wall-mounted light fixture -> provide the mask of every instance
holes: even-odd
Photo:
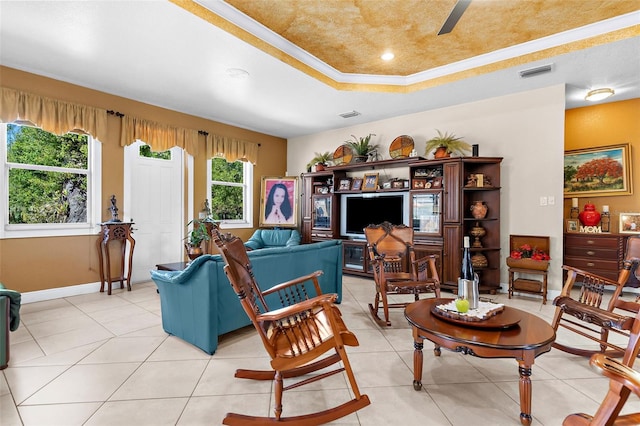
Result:
[[[589,91],[585,97],[585,100],[590,101],[599,101],[607,98],[615,94],[614,90],[610,88],[599,88],[601,89],[597,89]]]

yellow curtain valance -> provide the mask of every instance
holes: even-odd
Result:
[[[206,154],[207,158],[220,157],[224,158],[229,162],[233,162],[237,160],[248,161],[255,165],[257,164],[258,156],[258,144],[229,137],[210,134],[206,136]]]
[[[123,147],[133,143],[137,140],[141,140],[147,144],[155,151],[161,152],[170,149],[175,146],[182,148],[195,157],[198,152],[198,131],[196,130],[174,127],[151,121],[129,116],[124,116],[122,120],[121,134],[120,143]]]
[[[9,123],[19,120],[28,121],[48,132],[61,135],[77,129],[86,132],[101,141],[105,141],[107,136],[107,110],[57,100],[13,89],[2,87],[0,105],[0,121]]]

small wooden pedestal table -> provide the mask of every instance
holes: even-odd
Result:
[[[100,292],[103,292],[105,283],[107,283],[108,295],[112,294],[112,282],[116,281],[120,281],[120,288],[124,288],[123,281],[127,281],[127,289],[131,292],[131,278],[133,253],[135,245],[135,241],[132,236],[132,228],[133,222],[119,222],[111,221],[98,224],[102,227],[97,243],[99,256],[101,285]],[[120,256],[121,260],[120,267],[120,273],[118,277],[112,278],[111,273],[110,254],[108,244],[111,241],[118,241],[121,247]],[[124,275],[125,269],[126,251],[127,241],[129,241],[128,270],[126,278]]]
[[[449,303],[452,299],[436,299],[432,298],[419,300],[407,306],[405,310],[405,316],[412,328],[414,341],[414,389],[418,390],[422,389],[423,341],[426,339],[436,344],[434,351],[436,356],[440,356],[440,347],[482,358],[515,358],[519,366],[520,418],[522,425],[530,425],[532,420],[531,411],[532,388],[530,379],[532,366],[536,357],[549,351],[556,337],[553,328],[545,320],[532,314],[506,306],[503,311],[494,317],[497,321],[501,315],[507,316],[518,323],[507,328],[486,328],[479,323],[465,323],[461,321],[442,319],[432,313],[433,306]]]

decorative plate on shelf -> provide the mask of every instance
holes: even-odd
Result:
[[[414,141],[412,137],[407,135],[401,135],[394,139],[389,148],[389,152],[392,159],[401,158],[407,158],[410,154],[414,147]]]
[[[352,148],[345,144],[346,145],[342,145],[336,149],[333,155],[333,162],[335,166],[344,165],[351,163],[354,154]]]

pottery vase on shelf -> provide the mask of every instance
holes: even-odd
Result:
[[[598,211],[595,210],[595,204],[588,203],[584,205],[584,210],[580,213],[578,218],[583,226],[596,226],[600,223],[601,215]]]
[[[478,219],[483,219],[486,217],[488,209],[487,205],[482,201],[476,201],[474,202],[473,202],[470,209],[472,214],[473,218]]]
[[[446,158],[451,156],[446,147],[442,146],[439,146],[434,152],[434,158]]]

